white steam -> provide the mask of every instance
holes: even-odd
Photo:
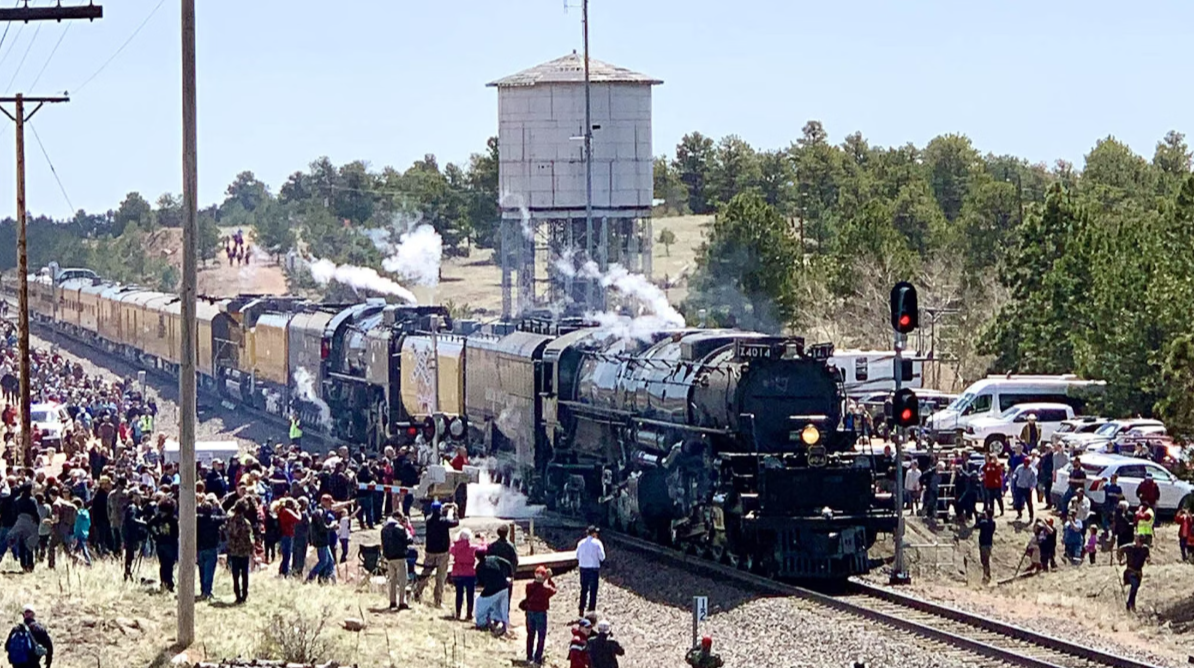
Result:
[[[308,264],[308,268],[314,280],[321,285],[327,285],[333,281],[341,283],[358,290],[365,290],[380,294],[396,296],[410,304],[416,304],[417,300],[413,293],[395,281],[380,275],[375,269],[350,265],[337,265],[328,259],[316,259]]]
[[[315,387],[314,377],[305,367],[297,367],[292,375],[299,398],[316,405],[319,411],[319,421],[325,430],[330,430],[332,423],[330,407],[321,398]]]
[[[386,271],[397,274],[420,285],[433,286],[438,285],[443,252],[443,244],[441,236],[430,224],[420,224],[410,231],[400,235],[399,241],[392,249],[389,256],[383,260],[382,266]]]
[[[606,272],[602,273],[595,262],[588,261],[581,268],[582,275],[600,280],[601,285],[615,290],[638,301],[647,312],[643,315],[651,316],[671,327],[683,327],[685,323],[684,317],[670,304],[664,291],[652,283],[643,275],[630,272],[619,264],[612,264]]]
[[[529,241],[534,241],[534,229],[528,209],[526,205],[526,199],[522,194],[505,191],[501,195],[499,201],[499,205],[503,207],[515,207],[519,209],[521,216],[521,226],[523,237]]]
[[[527,496],[515,490],[493,482],[488,470],[483,463],[480,463],[479,482],[469,484],[467,490],[467,509],[470,517],[495,517],[507,519],[524,519],[538,515],[544,508],[540,505],[529,505]]]

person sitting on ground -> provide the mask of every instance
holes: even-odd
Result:
[[[709,636],[704,636],[701,640],[700,646],[690,649],[686,656],[686,663],[693,668],[720,668],[724,665],[722,659],[716,654],[712,653],[712,638]]]

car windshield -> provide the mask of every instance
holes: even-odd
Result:
[[[1010,418],[1017,413],[1021,408],[1014,406],[1007,409],[1001,413],[999,417],[1003,419]]]
[[[30,418],[32,422],[50,422],[50,415],[48,411],[34,411],[30,413]]]
[[[948,409],[960,412],[970,405],[974,398],[974,394],[968,393],[957,398],[947,406]]]
[[[1104,470],[1104,466],[1095,464],[1083,463],[1082,466],[1083,470],[1091,474],[1099,474]]]
[[[1113,436],[1119,428],[1118,423],[1106,423],[1098,428],[1095,432],[1096,434],[1104,436]]]

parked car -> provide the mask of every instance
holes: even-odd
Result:
[[[1187,506],[1194,500],[1194,484],[1181,480],[1159,465],[1151,461],[1120,455],[1089,453],[1080,456],[1081,466],[1087,475],[1085,487],[1093,509],[1101,508],[1105,500],[1104,486],[1112,475],[1119,475],[1118,481],[1124,492],[1125,499],[1133,506],[1139,505],[1140,501],[1136,494],[1137,488],[1146,475],[1150,475],[1157,484],[1161,494],[1157,511],[1168,514],[1175,514],[1180,507]],[[1060,503],[1068,489],[1068,480],[1072,463],[1068,463],[1054,472],[1050,493],[1055,505]]]
[[[997,455],[1010,454],[1010,444],[1019,438],[1021,433],[1033,415],[1041,433],[1041,442],[1046,442],[1063,422],[1074,417],[1074,411],[1071,405],[1058,403],[1024,403],[1009,408],[996,417],[981,417],[971,420],[964,430],[964,440],[967,447]]]
[[[1063,436],[1061,442],[1067,447],[1076,452],[1097,451],[1103,450],[1107,445],[1131,432],[1145,433],[1137,430],[1159,428],[1164,431],[1164,424],[1158,420],[1141,418],[1113,420],[1107,422],[1091,432],[1079,432]]]
[[[60,446],[66,426],[70,423],[70,419],[64,408],[54,403],[41,403],[30,406],[31,429],[35,432],[41,432],[41,442],[47,446]]]
[[[1063,438],[1068,435],[1083,433],[1092,433],[1104,424],[1111,421],[1107,418],[1092,416],[1076,416],[1075,418],[1063,421],[1056,431],[1054,431],[1050,438],[1050,443],[1055,444],[1063,442]]]

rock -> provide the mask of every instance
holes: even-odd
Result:
[[[178,654],[171,659],[171,665],[176,666],[190,666],[191,664],[188,656],[185,651]]]
[[[80,626],[87,628],[92,628],[96,627],[100,620],[92,617],[84,617],[79,620]]]
[[[353,632],[359,632],[365,629],[365,621],[358,618],[345,618],[342,623],[344,629]]]

